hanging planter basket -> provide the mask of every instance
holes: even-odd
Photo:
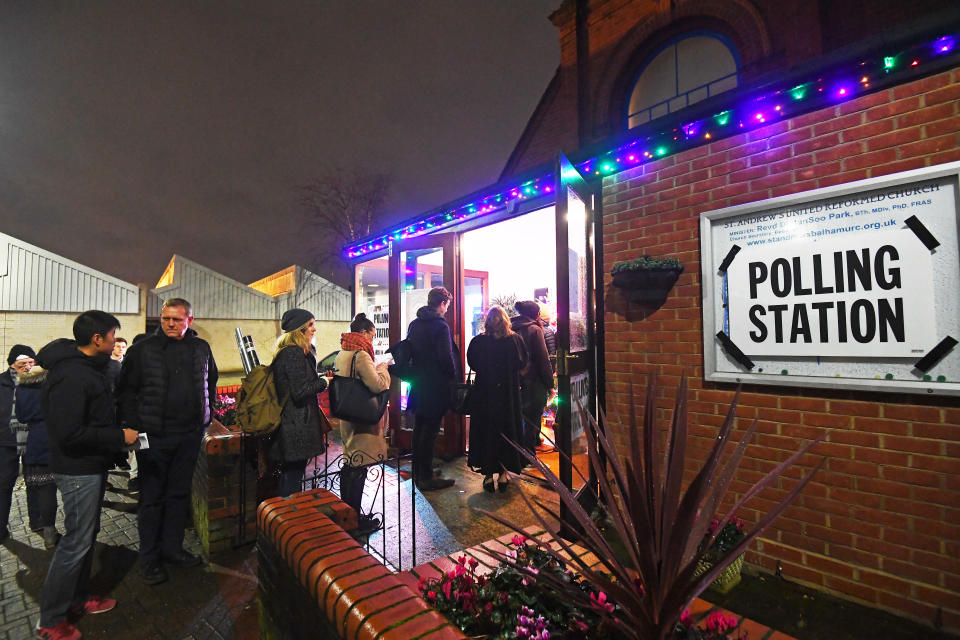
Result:
[[[623,290],[627,299],[632,302],[647,304],[659,305],[663,303],[683,270],[683,266],[674,258],[659,259],[643,256],[634,260],[618,263],[613,266],[612,271],[613,278],[612,285]]]

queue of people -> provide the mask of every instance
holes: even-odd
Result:
[[[73,339],[55,339],[36,353],[27,345],[15,345],[8,355],[8,369],[0,375],[0,413],[11,428],[0,430],[0,542],[9,536],[8,522],[14,485],[22,466],[30,529],[43,537],[45,547],[54,549],[40,595],[40,616],[35,629],[37,637],[47,640],[78,640],[82,635],[75,625],[82,616],[107,612],[116,607],[116,600],[89,593],[90,574],[109,470],[129,457],[143,482],[137,514],[140,543],[140,577],[149,585],[167,580],[166,566],[192,567],[201,564],[203,559],[183,548],[192,476],[204,431],[211,421],[218,371],[209,346],[190,327],[194,317],[188,301],[176,298],[164,303],[159,330],[143,337],[125,354],[126,341],[115,335],[121,324],[113,315],[96,309],[79,314],[73,323]],[[64,515],[63,535],[56,528],[58,491]]]
[[[194,313],[189,302],[176,297],[165,302],[157,331],[135,338],[128,351],[115,334],[121,325],[113,315],[97,310],[81,313],[74,322],[73,339],[56,339],[36,353],[26,345],[15,345],[8,355],[8,370],[0,375],[0,414],[8,418],[11,429],[0,429],[0,541],[9,536],[8,521],[13,489],[22,460],[31,530],[42,535],[45,546],[55,548],[43,586],[37,636],[46,640],[76,640],[82,637],[75,624],[82,615],[103,613],[117,606],[115,600],[89,593],[90,570],[109,470],[132,451],[141,486],[138,510],[139,577],[154,586],[168,580],[167,567],[198,567],[204,560],[183,547],[192,477],[205,429],[212,421],[218,371],[210,346],[191,328]],[[467,363],[476,374],[468,464],[482,474],[485,491],[504,492],[509,485],[509,473],[521,471],[524,460],[508,440],[533,450],[539,435],[539,418],[552,385],[553,373],[537,303],[517,302],[518,315],[512,321],[498,305],[487,312],[483,332],[468,346]],[[317,371],[313,339],[317,322],[309,311],[293,308],[284,314],[273,360],[277,397],[285,399],[280,424],[266,452],[281,468],[278,495],[288,496],[301,488],[308,461],[324,452],[327,423],[316,398],[329,384]],[[414,414],[413,473],[417,489],[430,491],[454,486],[454,480],[441,477],[433,468],[434,445],[444,415],[451,407],[452,389],[460,377],[458,351],[444,316],[453,296],[442,286],[432,289],[408,331],[415,377],[408,409]],[[362,495],[369,465],[384,461],[387,449],[382,421],[370,425],[341,420],[345,462],[339,474],[342,499],[358,512],[361,534],[380,528],[380,520],[362,510]],[[386,363],[376,364],[373,350],[374,324],[361,312],[343,335],[335,366],[340,375],[358,378],[372,394],[389,389],[391,382]],[[58,489],[65,517],[62,537],[55,524]]]

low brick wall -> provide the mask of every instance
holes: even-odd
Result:
[[[263,502],[258,509],[258,559],[260,602],[260,630],[262,639],[341,638],[347,640],[450,640],[464,637],[447,619],[432,609],[418,594],[415,587],[391,572],[373,558],[346,532],[357,528],[357,514],[326,489],[315,489],[283,498],[272,498]]]
[[[243,441],[244,435],[235,427],[225,427],[216,423],[209,427],[203,440],[192,482],[192,505],[194,525],[201,543],[204,556],[208,556],[256,540],[256,515],[258,496],[256,456],[244,455]]]
[[[288,499],[274,498],[261,503],[258,513],[259,532],[258,553],[260,601],[260,631],[262,640],[288,639],[340,638],[346,640],[452,640],[466,637],[443,616],[432,609],[418,594],[418,580],[437,578],[457,566],[456,558],[462,555],[478,559],[478,573],[489,573],[499,565],[491,552],[506,552],[512,533],[442,558],[422,564],[410,571],[394,574],[373,558],[346,532],[356,527],[356,513],[325,488],[295,494]],[[753,640],[796,640],[787,635],[728,611],[723,613],[738,619],[738,630]],[[697,598],[689,609],[695,621],[702,619],[717,607]],[[525,531],[529,538],[551,543],[553,535],[536,527],[528,527]],[[578,556],[592,567],[599,563],[596,557],[585,551]]]

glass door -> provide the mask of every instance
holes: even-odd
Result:
[[[457,356],[462,368],[463,360],[461,340],[463,316],[461,295],[459,241],[457,234],[438,234],[393,241],[389,246],[389,344],[395,344],[406,337],[408,328],[418,309],[426,305],[430,289],[443,286],[454,296],[445,317],[457,346]],[[414,415],[406,411],[409,385],[398,380],[393,380],[389,410],[389,421],[392,444],[403,449],[411,449]],[[462,454],[464,438],[463,417],[449,412],[444,418],[440,434],[436,441],[435,454],[448,459]]]
[[[559,478],[567,487],[578,489],[591,480],[585,430],[588,426],[579,409],[596,416],[595,306],[594,296],[595,266],[593,246],[593,192],[579,172],[561,153],[556,164],[556,198],[557,332],[557,370],[558,398],[555,427],[557,445],[560,451]]]

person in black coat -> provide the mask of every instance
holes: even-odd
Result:
[[[475,337],[469,345],[467,356],[468,364],[477,375],[471,398],[471,421],[468,465],[484,475],[483,488],[487,491],[505,490],[508,481],[506,471],[518,473],[521,469],[521,456],[506,439],[519,444],[522,426],[520,384],[520,373],[527,365],[527,351],[521,336],[511,330],[508,317],[501,307],[493,305],[486,315],[484,333]]]
[[[8,524],[13,492],[19,472],[21,454],[18,445],[18,438],[20,425],[14,414],[15,397],[18,377],[21,373],[28,371],[33,364],[34,352],[29,346],[17,344],[12,347],[7,360],[9,369],[0,374],[0,542],[10,537]]]
[[[523,431],[523,445],[532,452],[539,443],[540,435],[541,417],[553,383],[553,369],[550,362],[543,329],[539,321],[540,313],[539,303],[532,301],[520,301],[515,304],[515,308],[520,314],[511,320],[512,329],[521,336],[527,348],[530,358],[529,367],[523,372],[521,380],[522,411],[524,420]]]
[[[57,506],[57,489],[50,467],[50,448],[45,415],[42,406],[42,386],[46,379],[48,373],[39,366],[19,375],[17,392],[16,413],[17,419],[28,426],[28,436],[26,449],[23,459],[23,470],[27,501],[29,524],[31,530],[42,534],[45,547],[52,548],[61,539],[55,525]]]
[[[192,305],[182,298],[172,298],[164,302],[157,331],[131,346],[124,357],[120,374],[116,381],[116,392],[123,425],[148,433],[148,447],[137,451],[138,475],[141,492],[137,516],[139,539],[140,578],[147,584],[156,585],[169,579],[165,566],[188,567],[202,565],[203,559],[183,548],[185,528],[188,520],[192,479],[205,430],[212,421],[218,371],[210,346],[191,327],[194,321]]]
[[[89,595],[89,583],[95,542],[99,528],[107,473],[118,453],[137,442],[138,431],[119,427],[117,422],[115,402],[105,372],[119,323],[115,317],[102,311],[95,310],[82,313],[73,323],[74,340],[58,339],[41,349],[36,359],[49,373],[42,389],[41,402],[50,438],[50,467],[62,498],[65,515],[65,533],[56,548],[44,581],[40,599],[40,619],[37,625],[37,635],[41,637],[79,638],[81,634],[67,617],[77,613],[102,613],[116,606],[116,600]]]
[[[407,409],[415,414],[415,423],[413,437],[413,475],[417,487],[424,491],[447,488],[455,484],[454,479],[435,477],[433,473],[433,457],[434,445],[443,417],[451,406],[452,389],[459,372],[455,346],[449,327],[444,318],[452,296],[446,288],[438,287],[430,290],[426,306],[420,308],[408,329],[407,339],[411,347],[414,374]]]
[[[282,314],[281,327],[285,333],[279,338],[273,362],[274,377],[278,398],[282,401],[289,396],[283,408],[280,425],[271,440],[268,451],[269,458],[281,463],[281,473],[278,494],[285,497],[301,490],[307,461],[325,452],[324,431],[326,421],[321,419],[317,395],[328,387],[326,378],[318,376],[312,342],[316,329],[314,316],[308,311],[301,309],[291,309]]]

